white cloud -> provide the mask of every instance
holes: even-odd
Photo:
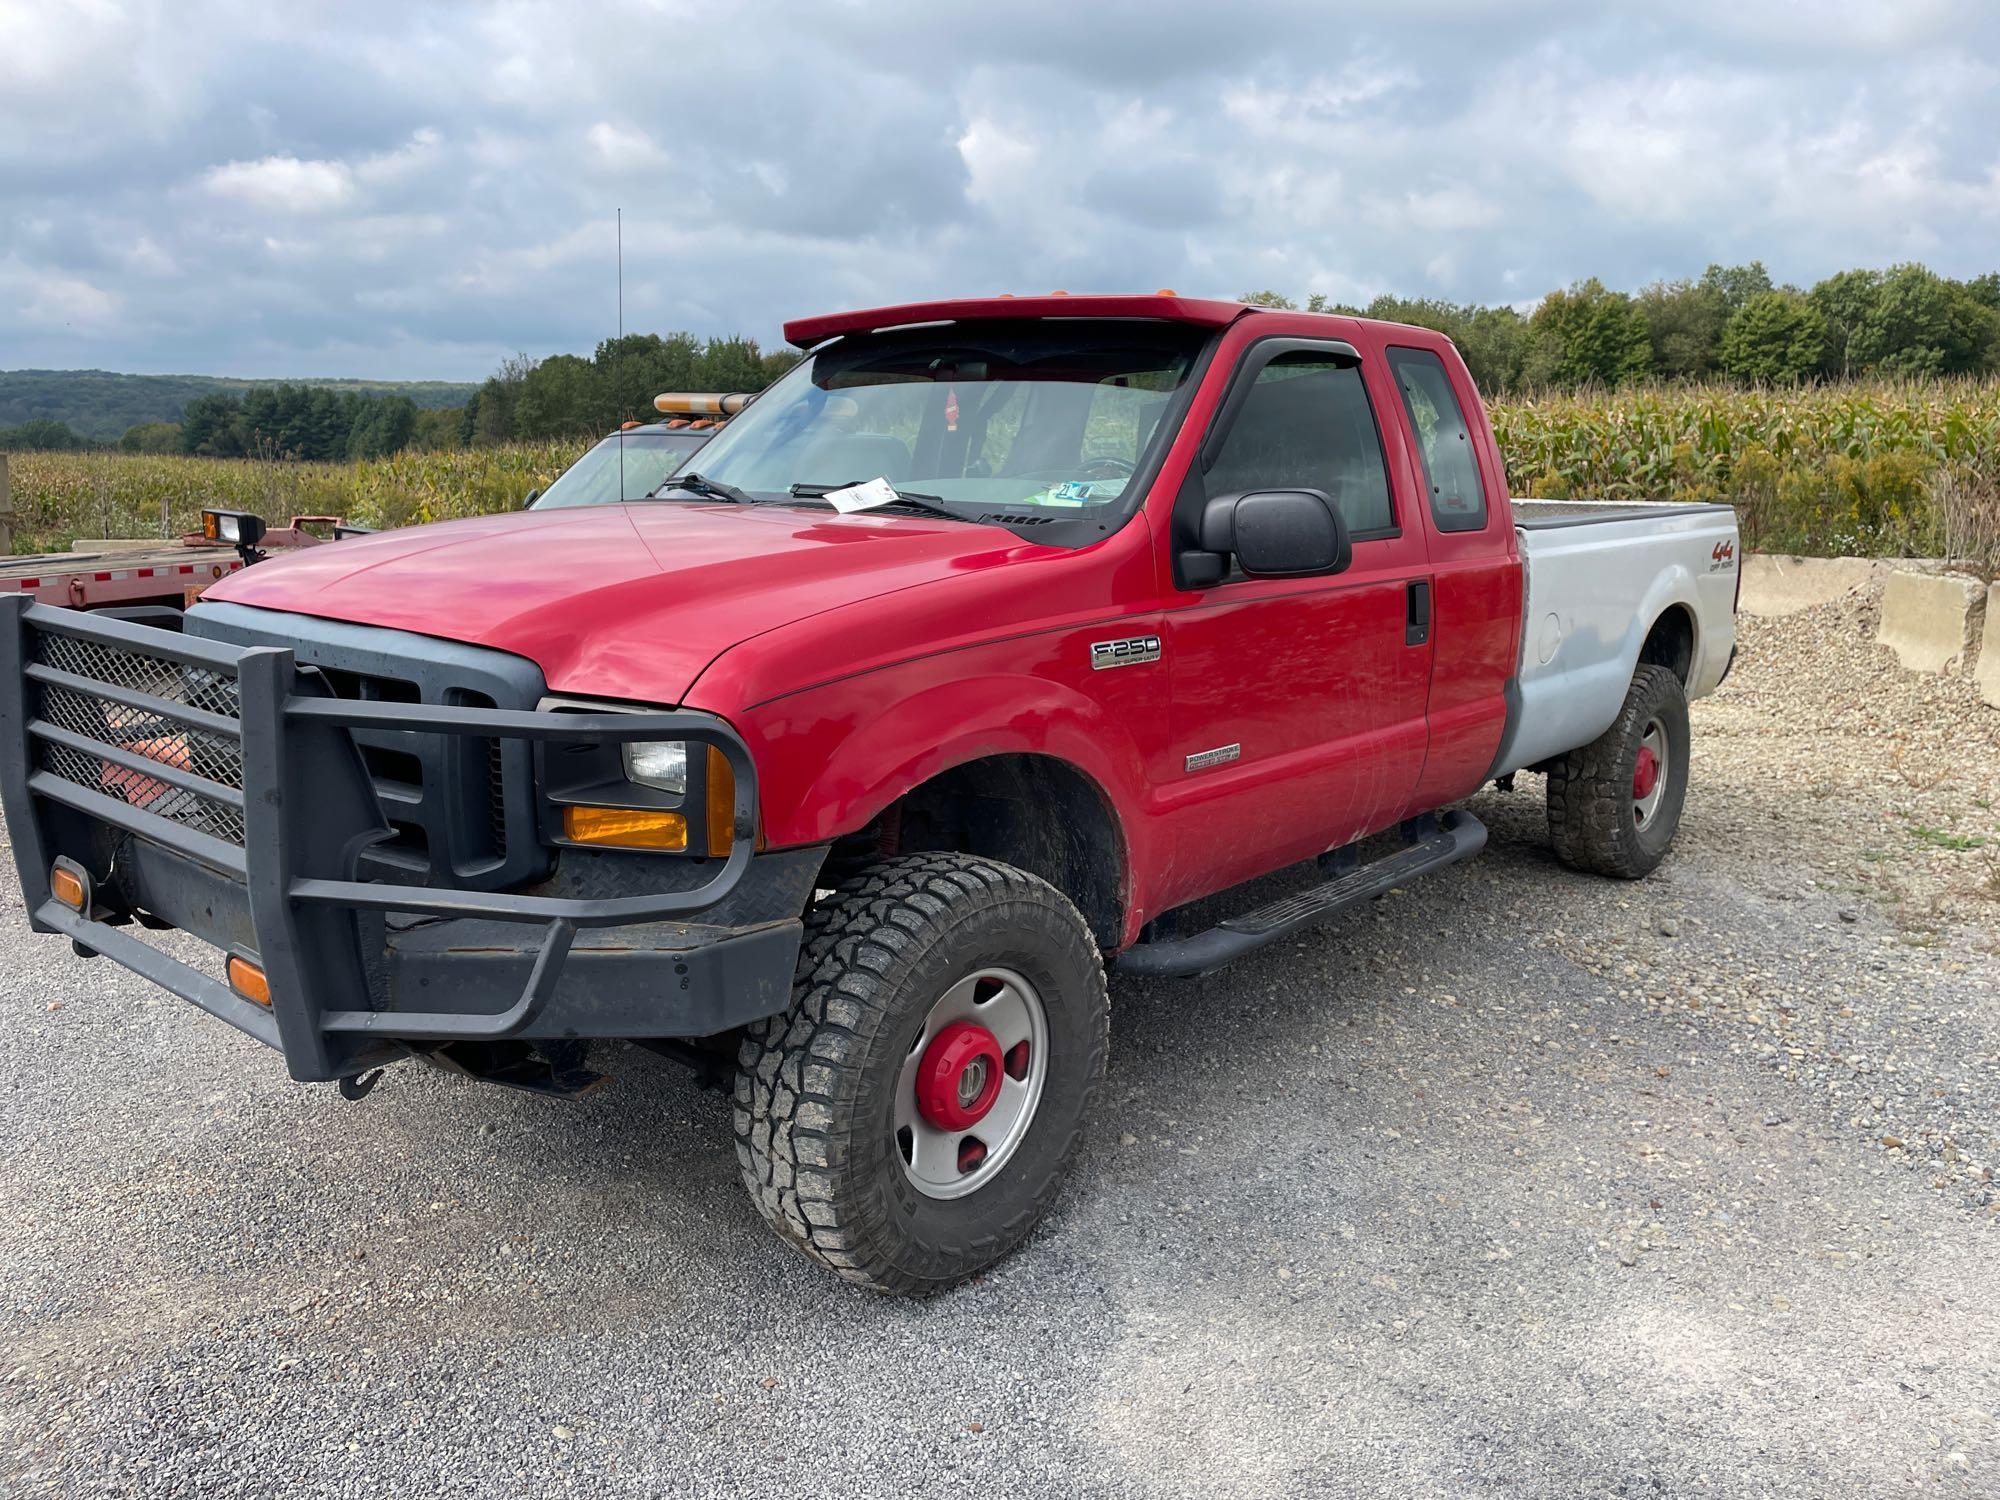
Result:
[[[342,161],[303,160],[291,155],[272,155],[256,161],[234,161],[208,169],[202,183],[211,194],[259,208],[292,213],[322,213],[341,207],[355,196],[354,170]]]
[[[617,171],[657,170],[668,162],[667,153],[644,131],[600,121],[593,124],[586,133],[587,142],[601,163]]]
[[[477,376],[503,352],[589,348],[609,325],[612,210],[624,207],[627,326],[773,336],[788,314],[1001,287],[1159,287],[1228,295],[1263,286],[1360,302],[1381,291],[1524,303],[1582,274],[1622,287],[1756,256],[1785,280],[1918,255],[1952,275],[1978,274],[2000,260],[2000,158],[1989,123],[2000,86],[2000,10],[1982,0],[1829,0],[1815,7],[1693,0],[1670,9],[1550,0],[1510,8],[1460,0],[1331,7],[1300,0],[1240,0],[1223,10],[1020,0],[975,39],[959,13],[922,0],[872,0],[868,7],[770,0],[752,25],[685,27],[686,4],[412,6],[405,0],[308,0],[277,8],[234,0],[0,1],[0,345],[7,363],[326,373]]]
[[[122,305],[118,294],[82,277],[28,266],[12,255],[0,261],[0,310],[12,303],[16,318],[31,328],[82,335],[94,334],[115,327]]]

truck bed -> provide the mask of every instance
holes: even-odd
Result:
[[[1706,511],[1729,511],[1729,506],[1665,502],[1571,501],[1529,499],[1510,501],[1516,527],[1520,530],[1549,530],[1563,527],[1600,524],[1617,520],[1658,519],[1667,516]]]
[[[1495,773],[1530,767],[1590,742],[1610,726],[1620,709],[1646,634],[1670,607],[1686,610],[1693,640],[1685,687],[1691,700],[1712,691],[1726,669],[1734,643],[1734,602],[1739,563],[1735,512],[1727,505],[1527,500],[1512,503],[1524,574],[1524,610],[1516,694]]]

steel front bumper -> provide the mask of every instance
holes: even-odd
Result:
[[[336,698],[284,648],[228,645],[116,619],[0,600],[0,795],[32,924],[118,962],[282,1051],[295,1079],[344,1078],[416,1044],[514,1038],[645,1037],[707,1035],[783,1009],[789,997],[804,909],[823,850],[754,855],[755,771],[742,741],[720,720],[690,712],[554,713]],[[734,840],[726,859],[675,860],[677,890],[638,880],[550,880],[524,894],[357,879],[358,856],[389,830],[350,731],[384,729],[546,744],[680,739],[715,747],[734,771]],[[205,968],[138,937],[134,923],[180,928],[221,950]],[[228,954],[259,966],[268,980],[269,1005],[249,1000],[225,979]],[[83,911],[55,899],[50,871],[59,858],[89,884]]]

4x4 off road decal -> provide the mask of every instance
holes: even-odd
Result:
[[[1159,661],[1162,653],[1161,640],[1156,634],[1093,643],[1090,648],[1092,668],[1098,670]]]
[[[1734,557],[1735,549],[1733,541],[1727,540],[1716,543],[1711,553],[1711,571],[1729,571],[1734,565]]]

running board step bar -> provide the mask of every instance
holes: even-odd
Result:
[[[1351,869],[1321,884],[1228,919],[1207,930],[1187,937],[1138,944],[1118,956],[1114,965],[1117,972],[1148,976],[1192,977],[1210,973],[1270,943],[1420,876],[1473,856],[1484,847],[1488,830],[1475,816],[1462,810],[1451,810],[1434,819],[1415,820],[1416,838],[1403,849]]]

